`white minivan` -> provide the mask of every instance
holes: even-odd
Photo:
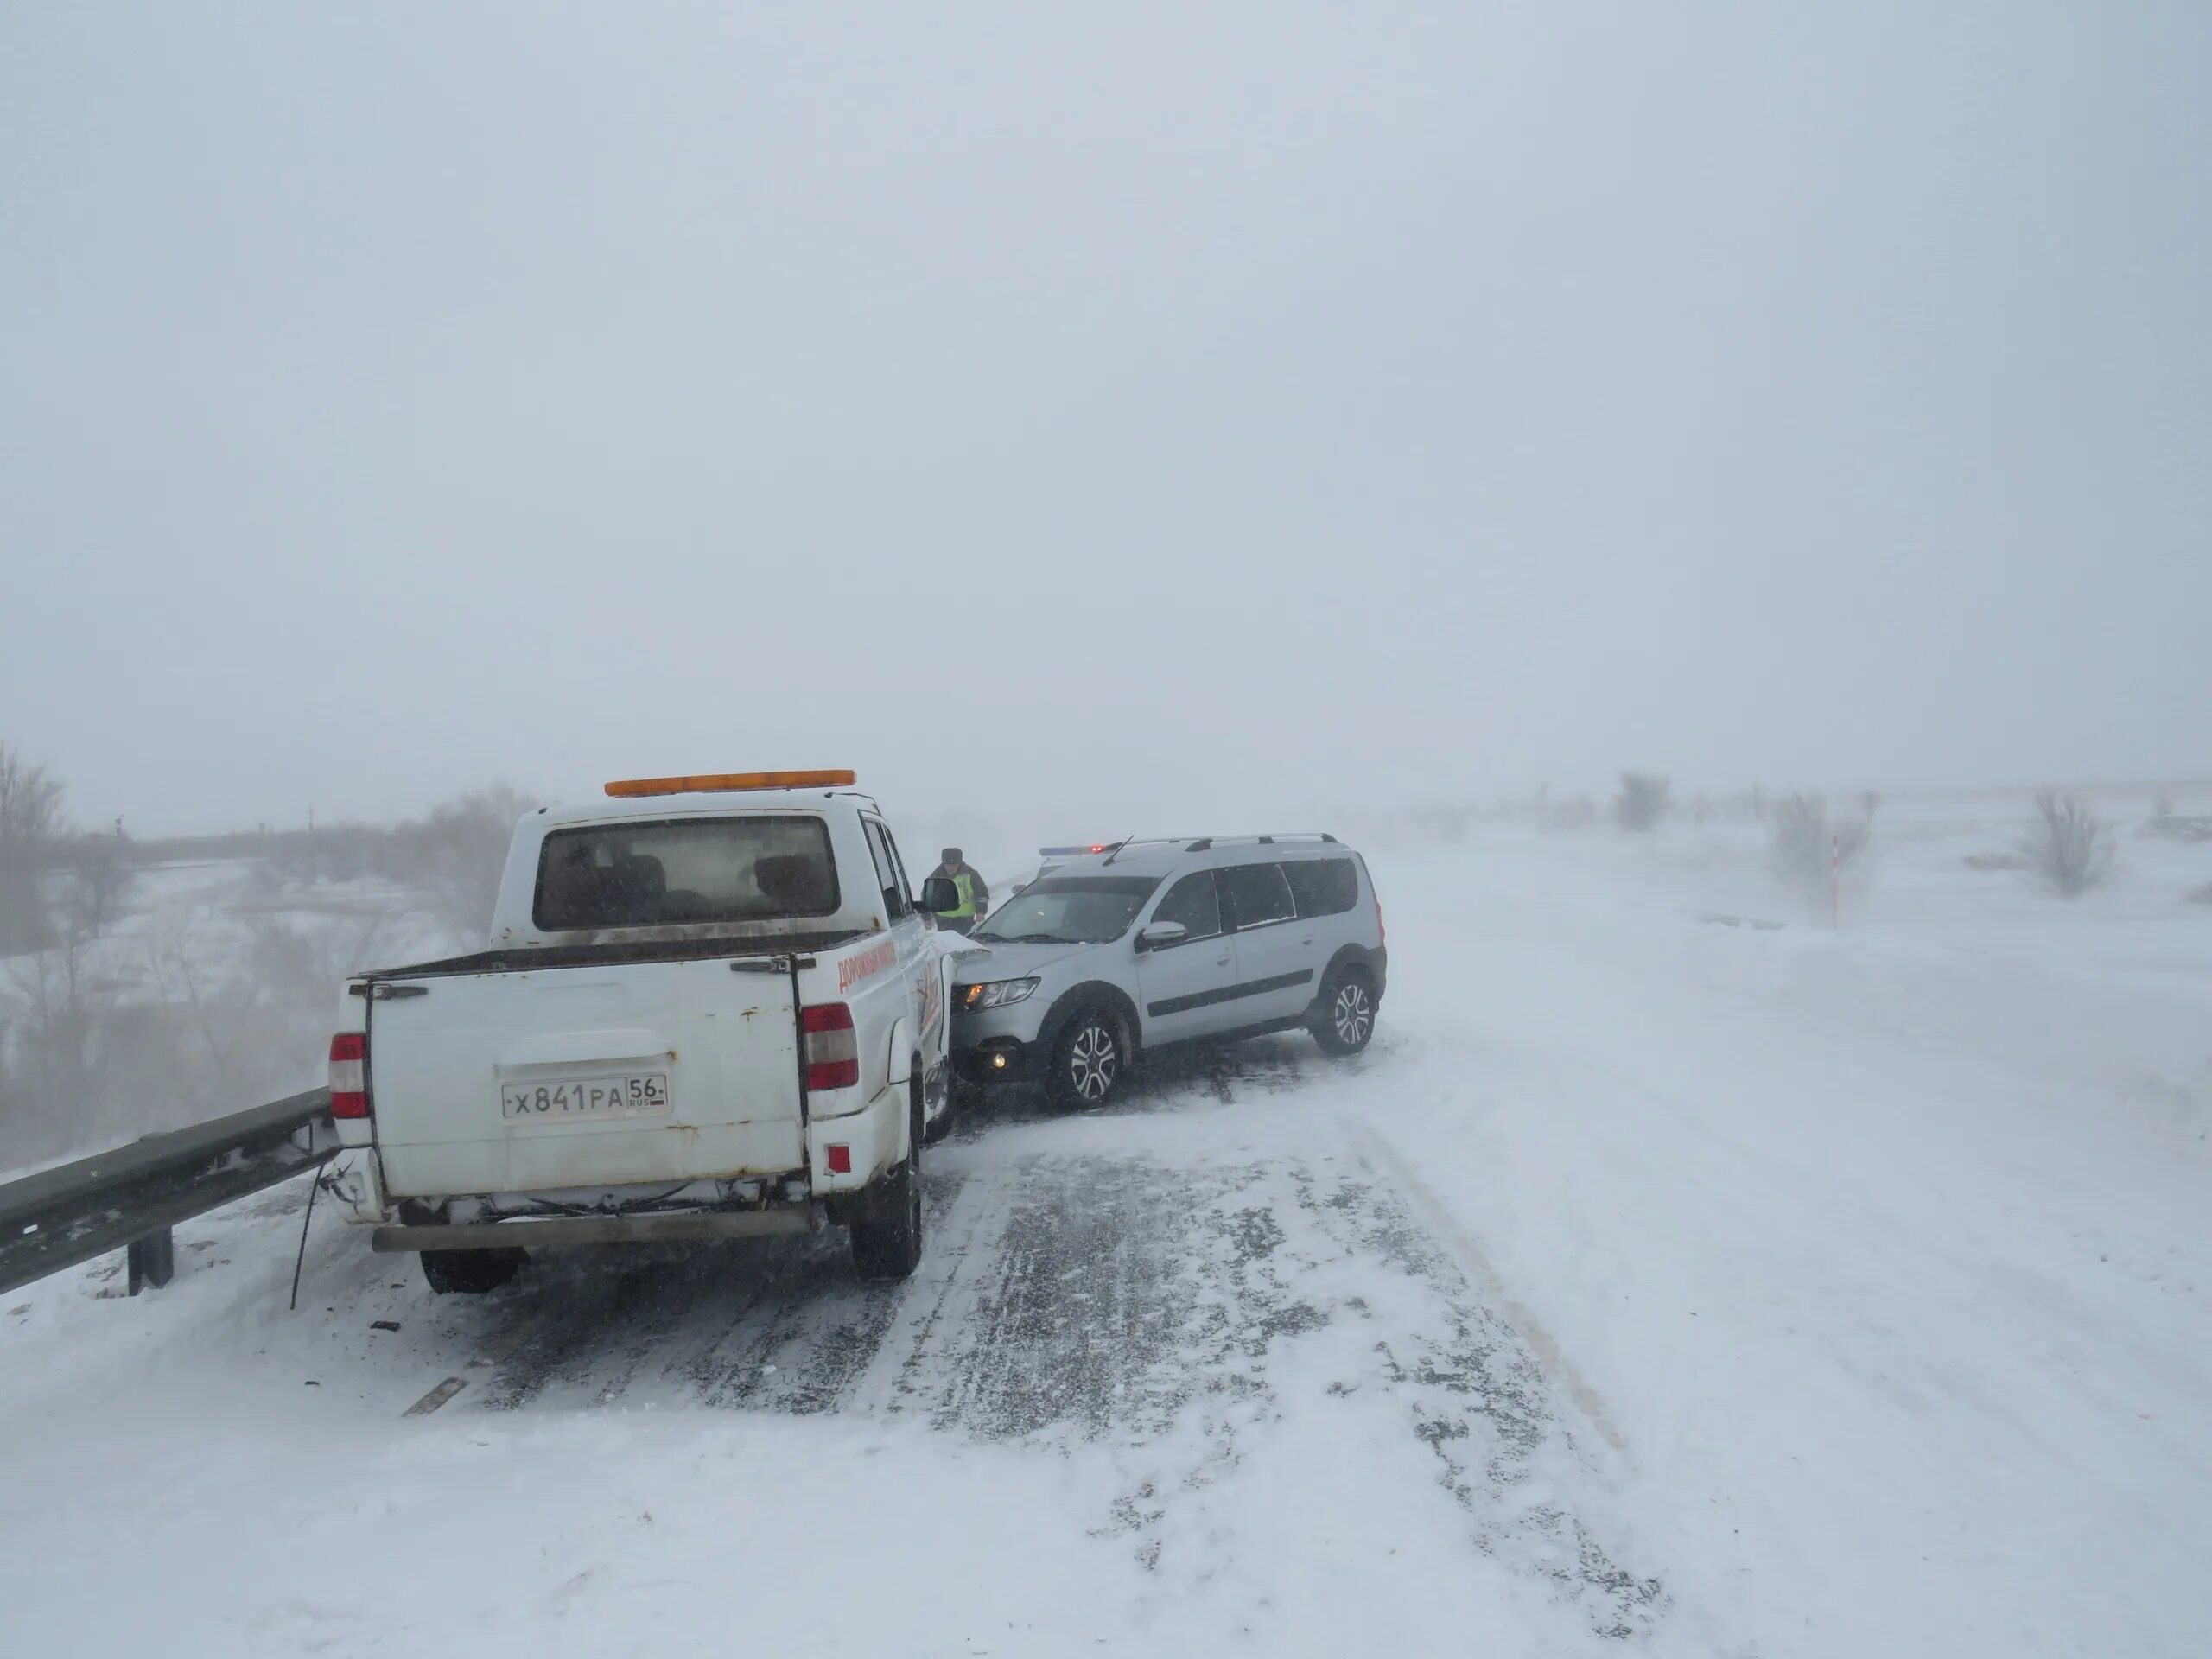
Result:
[[[1143,1053],[1173,1044],[1306,1028],[1330,1054],[1353,1055],[1368,1046],[1388,977],[1382,912],[1363,858],[1328,835],[1272,835],[1124,842],[1065,861],[1020,890],[977,928],[956,963],[951,1049],[961,1077],[971,1085],[1036,1082],[1068,1106],[1096,1107],[1110,1097]]]

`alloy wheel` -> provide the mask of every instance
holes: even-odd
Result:
[[[1364,1044],[1371,1033],[1374,1018],[1372,1001],[1365,987],[1355,980],[1345,983],[1339,989],[1332,1010],[1332,1020],[1338,1039],[1349,1046],[1357,1047]]]
[[[1118,1046],[1112,1033],[1102,1025],[1094,1023],[1087,1025],[1077,1033],[1070,1050],[1070,1079],[1076,1095],[1085,1103],[1095,1104],[1104,1099],[1113,1086],[1118,1065]]]

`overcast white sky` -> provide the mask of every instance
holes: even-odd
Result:
[[[0,11],[0,732],[66,778],[78,813],[156,830],[401,813],[494,776],[564,797],[635,772],[841,764],[913,811],[1040,804],[1080,834],[1243,824],[1338,802],[1592,783],[1631,763],[1693,782],[1918,785],[2212,772],[2212,6],[2054,4],[1341,6],[76,6]]]

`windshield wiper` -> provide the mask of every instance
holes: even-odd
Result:
[[[991,942],[1014,944],[1038,943],[1067,943],[1080,942],[1065,940],[1055,935],[1037,933],[1017,935],[982,935]]]

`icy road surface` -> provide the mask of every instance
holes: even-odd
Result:
[[[1897,899],[1844,935],[1711,923],[1781,910],[1720,848],[1583,842],[1376,865],[1391,918],[1394,983],[1376,1047],[1344,1064],[1290,1036],[1157,1067],[1116,1110],[1071,1120],[1012,1101],[928,1155],[928,1256],[905,1287],[856,1284],[837,1240],[550,1257],[490,1299],[433,1299],[414,1268],[319,1214],[299,1313],[283,1309],[302,1193],[279,1191],[180,1230],[177,1284],[129,1302],[111,1262],[47,1282],[0,1307],[0,1603],[26,1652],[620,1654],[688,1648],[847,1654],[1653,1653],[1706,1656],[2204,1654],[2212,1645],[2201,1566],[2212,1552],[2212,1222],[2207,1216],[2212,949],[2162,897],[2185,870],[2069,911],[1888,873]]]

